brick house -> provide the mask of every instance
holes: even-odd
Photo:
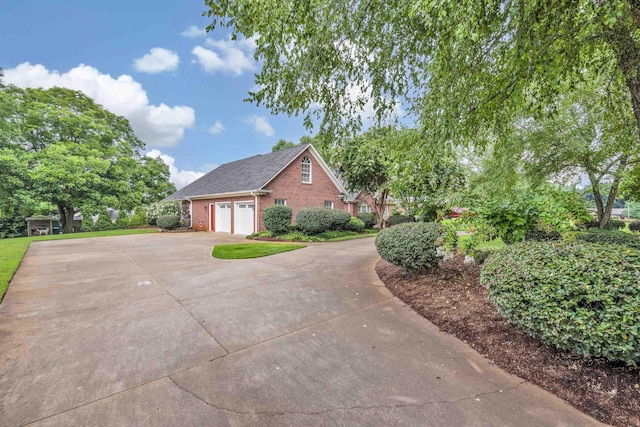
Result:
[[[310,143],[263,155],[258,155],[224,164],[169,196],[166,200],[179,200],[188,206],[191,228],[197,230],[223,232],[235,234],[251,234],[265,229],[262,220],[262,214],[265,208],[276,203],[292,207],[294,222],[297,211],[303,207],[320,207],[343,210],[355,214],[362,200],[348,195],[344,187]]]

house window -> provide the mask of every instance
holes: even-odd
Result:
[[[324,204],[325,209],[333,209],[333,202],[331,201],[325,201]]]
[[[304,156],[302,160],[302,183],[311,183],[311,161],[308,157]]]
[[[275,200],[274,204],[277,205],[286,206],[286,199],[275,199]]]
[[[368,204],[366,203],[362,203],[359,205],[358,212],[359,213],[370,213],[370,208]]]

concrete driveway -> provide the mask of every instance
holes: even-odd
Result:
[[[4,426],[36,425],[211,426],[238,425],[519,425],[593,425],[592,420],[541,389],[501,371],[463,343],[443,333],[392,296],[374,274],[377,258],[372,238],[311,246],[301,250],[253,260],[216,260],[209,255],[213,244],[242,241],[237,237],[203,233],[142,235],[32,243],[0,309],[0,423]]]

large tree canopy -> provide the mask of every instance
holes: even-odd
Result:
[[[275,113],[304,114],[308,126],[317,115],[324,131],[359,130],[363,106],[372,99],[378,119],[397,109],[399,100],[416,119],[422,130],[433,134],[423,141],[438,143],[472,136],[477,144],[483,137],[482,129],[490,128],[493,136],[510,126],[513,116],[525,110],[541,113],[562,87],[582,80],[587,69],[609,80],[611,90],[625,93],[625,108],[631,108],[640,127],[640,3],[634,0],[444,0],[440,1],[424,0],[205,0],[212,21],[208,31],[220,26],[232,28],[234,36],[256,37],[256,59],[262,61],[262,68],[255,78],[260,89],[250,95],[250,99],[269,108]]]
[[[145,145],[136,137],[127,120],[111,113],[80,92],[60,88],[20,90],[12,86],[5,86],[0,89],[0,96],[10,99],[15,107],[3,112],[2,124],[7,130],[2,132],[0,151],[0,190],[6,211],[15,210],[28,200],[32,202],[47,201],[56,207],[66,232],[71,232],[73,215],[81,209],[87,213],[94,213],[104,206],[122,209],[131,209],[140,204],[155,201],[175,191],[175,187],[168,181],[169,173],[168,167],[158,159],[152,159],[141,155]]]
[[[602,228],[609,222],[619,185],[625,174],[640,167],[640,153],[638,149],[638,136],[634,118],[629,109],[619,109],[615,107],[615,96],[607,91],[606,85],[595,78],[587,82],[579,84],[571,91],[558,97],[557,101],[548,107],[558,111],[550,117],[536,119],[530,117],[519,120],[513,135],[513,146],[521,145],[521,161],[525,172],[536,181],[545,181],[548,177],[580,173],[587,176],[590,182],[596,206],[598,220]],[[603,183],[609,183],[609,190],[605,197],[599,192]],[[612,107],[605,108],[611,100]]]

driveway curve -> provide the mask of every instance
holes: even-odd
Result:
[[[373,272],[377,258],[372,238],[309,246],[300,250],[252,260],[218,260],[209,256],[213,245],[240,241],[238,237],[209,233],[160,234],[39,242],[33,242],[0,307],[0,419],[3,426],[42,425],[58,426],[83,425],[169,426],[282,425],[519,425],[597,425],[595,421],[538,388],[500,370],[463,343],[442,332],[391,295]]]

